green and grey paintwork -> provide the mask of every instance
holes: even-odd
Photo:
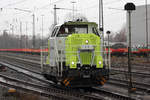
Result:
[[[73,69],[77,68],[76,64],[79,62],[78,55],[78,51],[82,45],[92,45],[94,46],[94,51],[95,57],[94,55],[94,60],[93,64],[95,64],[97,68],[103,68],[103,59],[101,55],[101,42],[100,37],[92,33],[92,27],[93,27],[97,28],[97,24],[93,22],[68,22],[64,24],[67,25],[88,25],[88,34],[76,33],[70,35],[66,37],[50,37],[50,39],[48,41],[48,50],[49,48],[46,64],[47,64],[51,66],[57,66],[56,63],[56,57],[62,57],[64,62],[66,62],[66,66],[68,66],[72,69]],[[80,55],[80,59],[82,60],[82,64],[90,64],[92,59],[92,52],[81,52]],[[62,51],[62,53],[61,55],[57,52],[60,51]],[[88,44],[85,43],[86,40],[90,41],[88,43]],[[101,61],[101,64],[99,64],[99,61]],[[74,62],[74,64],[71,63]]]
[[[73,69],[77,67],[76,65],[79,60],[77,54],[78,56],[78,51],[81,47],[83,45],[87,45],[87,46],[89,45],[94,47],[94,51],[93,51],[95,55],[94,57],[94,61],[93,64],[96,65],[97,68],[103,68],[103,62],[102,64],[103,60],[101,54],[100,42],[100,38],[96,35],[91,33],[87,34],[73,34],[68,36],[65,41],[66,47],[65,49],[66,53],[66,65],[69,65],[71,69]],[[92,60],[92,52],[88,51],[86,52],[81,52],[80,54],[80,58],[82,62],[83,65],[90,65]],[[85,42],[88,41],[88,44]],[[74,62],[74,64],[71,63]],[[101,62],[101,64],[98,63]]]

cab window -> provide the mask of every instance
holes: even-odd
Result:
[[[87,25],[79,25],[75,26],[73,25],[70,25],[66,26],[62,26],[59,31],[57,35],[57,37],[65,37],[71,34],[76,33],[76,34],[79,33],[77,34],[84,33],[88,33],[88,29]]]

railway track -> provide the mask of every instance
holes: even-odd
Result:
[[[111,69],[111,73],[109,73],[113,75],[114,73],[114,75],[117,74],[127,74],[129,72],[126,70],[113,68]],[[134,71],[132,71],[132,75],[144,77],[150,77],[150,73],[147,73],[139,72],[136,70]]]
[[[0,83],[6,86],[12,87],[18,89],[20,89],[24,91],[28,91],[37,93],[42,96],[52,97],[52,98],[54,97],[58,99],[59,100],[106,100],[100,96],[90,95],[89,95],[85,93],[84,94],[79,93],[79,91],[72,91],[72,90],[63,88],[63,89],[59,87],[57,87],[54,85],[47,84],[46,86],[40,85],[35,84],[27,82],[13,78],[7,77],[9,76],[5,76],[1,74],[0,75],[0,81],[1,79]]]
[[[2,85],[10,87],[15,88],[18,90],[23,90],[23,91],[35,93],[39,95],[44,96],[51,98],[55,98],[56,99],[57,97],[57,100],[108,100],[108,95],[111,99],[112,98],[116,100],[136,100],[132,98],[129,99],[129,97],[124,95],[122,95],[118,93],[114,93],[109,91],[103,90],[99,90],[95,88],[92,89],[92,95],[87,93],[81,93],[76,91],[72,91],[71,89],[71,91],[65,90],[54,88],[51,87],[47,85],[47,86],[40,85],[27,82],[16,79],[11,77],[5,76],[1,74],[0,75],[0,80],[1,80],[0,82]],[[95,94],[100,94],[98,95]]]
[[[41,61],[35,61],[28,59],[14,57],[8,56],[3,55],[3,56],[0,57],[1,61],[6,62],[10,62],[8,63],[13,62],[14,65],[14,62],[17,66],[17,64],[22,66],[19,66],[27,70],[29,69],[31,71],[36,72],[38,72],[36,73],[41,72],[41,67],[39,62]]]
[[[132,82],[133,86],[137,88],[138,91],[147,92],[149,92],[150,90],[150,86],[149,82],[150,78],[150,74],[148,73],[138,72],[134,71],[133,73],[132,71]],[[115,84],[118,85],[120,84],[122,87],[128,87],[128,80],[127,82],[128,78],[128,71],[121,70],[111,69],[111,77],[108,79],[111,81],[107,82],[108,83],[110,82],[112,85],[114,82],[114,86]]]
[[[146,59],[144,63],[141,62],[141,63],[137,61],[136,62],[131,60],[132,66],[133,69],[146,69],[150,70],[149,66],[150,68],[150,62],[145,62],[147,61]],[[127,62],[128,64],[127,57],[126,59],[122,59],[121,61],[121,59],[117,59],[113,60],[111,64],[113,66],[111,67],[118,68],[122,67],[127,68],[128,67]],[[142,65],[142,68],[141,67]]]
[[[35,55],[29,54],[23,53],[25,54],[21,53],[16,53],[4,52],[0,52],[0,55],[3,56],[5,55],[15,57],[21,58],[28,59],[36,61],[39,61],[40,59],[40,55]]]
[[[39,63],[40,60],[35,60],[28,58],[24,58],[23,56],[19,57],[12,56],[6,55],[1,55],[2,58],[7,58],[19,60],[23,60],[25,62],[29,62],[35,64],[40,64],[40,61]]]
[[[123,98],[123,97],[121,94],[117,94],[117,97],[116,94],[117,93],[114,93],[110,91],[103,90],[104,94],[103,92],[103,95],[102,97],[101,94],[102,96],[102,92],[98,93],[98,92],[95,93],[96,92],[92,92],[92,94],[94,94],[94,96],[89,94],[85,96],[86,95],[83,95],[87,98],[89,98],[90,95],[90,98],[96,98],[94,100],[97,98],[97,100],[100,100],[100,97],[101,98],[104,96],[105,98],[102,99],[101,100],[106,100],[104,99],[109,97],[108,96],[107,97],[108,93],[110,98],[115,98],[113,97],[118,98],[118,100],[120,100],[120,98]],[[38,76],[33,74],[35,72],[31,72],[33,73],[31,74],[30,73],[29,74],[30,70],[27,70],[23,68],[18,66],[19,65],[13,64],[13,66],[9,64],[5,64],[7,67],[8,65],[8,67],[20,72],[25,74],[26,75],[30,76],[30,75],[32,76],[30,77],[37,78],[37,77]],[[127,98],[123,100],[128,100],[126,95],[124,98],[125,98]],[[96,96],[95,95],[96,93],[98,95],[98,97]],[[52,83],[47,82],[50,84]],[[46,79],[41,79],[44,80]],[[4,64],[3,62],[2,64]]]
[[[141,91],[139,92],[144,93],[148,92],[149,94],[150,90],[150,84],[143,83],[133,82],[132,81],[133,86],[138,90],[136,91]],[[126,80],[122,80],[114,78],[110,78],[110,80],[105,84],[110,84],[117,85],[123,87],[128,88],[128,83],[130,82]]]
[[[126,95],[125,95],[118,93],[117,93],[103,89],[97,89],[95,90],[91,93],[95,95],[87,94],[89,95],[84,95],[84,97],[89,98],[90,95],[90,98],[96,97],[95,98],[94,100],[108,100],[109,97],[109,99],[114,98],[118,100],[122,100],[120,99],[125,100],[130,100],[131,98],[130,98]],[[11,59],[12,60],[13,59],[18,61],[18,64],[13,64],[13,66],[16,66],[15,70],[20,71],[18,72],[24,73],[25,71],[25,75],[30,76],[34,78],[37,78],[37,75],[35,75],[32,73],[40,74],[41,77],[41,75],[38,71],[37,73],[34,71],[33,71],[30,69],[19,66],[17,65],[20,63],[27,64],[27,66],[29,62],[29,65],[34,66],[34,65],[38,65],[38,63],[35,63],[31,64],[31,61],[29,59],[27,60],[23,58],[24,59],[20,58],[16,58],[18,59],[12,57],[8,57],[9,61]],[[13,63],[9,64],[10,65],[11,65],[11,67],[9,65],[9,69],[10,68],[14,69],[15,68],[12,68],[12,64]],[[42,80],[40,79],[41,82],[43,79],[44,81],[42,82],[46,82],[45,81],[46,80],[42,78]],[[21,68],[19,70],[17,69],[16,68]],[[27,72],[32,72],[30,74]],[[53,84],[50,82],[50,83],[48,82],[49,84]],[[100,91],[98,92],[93,92],[95,91]],[[9,63],[9,62],[10,61],[6,62]],[[22,63],[25,62],[27,63]],[[104,99],[99,99],[102,98]],[[39,65],[38,67],[40,67]],[[135,99],[133,99],[132,97],[133,100]]]
[[[10,59],[5,60],[7,59],[3,60],[0,61],[2,62],[9,63],[18,67],[19,68],[27,70],[34,73],[41,74],[40,64],[39,66],[38,63],[35,67],[35,64],[31,64],[30,62],[24,62],[23,60],[21,61],[16,60],[18,61]]]
[[[0,83],[5,86],[16,88],[18,90],[23,90],[23,91],[35,93],[39,95],[48,97],[53,98],[60,100],[68,100],[72,99],[73,100],[77,100],[79,99],[81,95],[74,94],[68,93],[66,91],[55,89],[57,88],[51,88],[47,86],[43,86],[27,82],[23,81],[13,78],[6,76],[0,74],[0,81],[1,79]],[[74,95],[76,96],[71,96]]]
[[[27,76],[35,79],[43,82],[49,84],[53,83],[52,82],[45,79],[42,74],[34,71],[28,70],[30,69],[25,69],[24,67],[20,67],[20,66],[9,62],[5,62],[4,64],[4,62],[0,62],[0,64],[1,64],[8,67],[9,68],[18,72]]]
[[[19,56],[24,58],[21,58],[7,56],[3,56],[6,57],[8,59],[12,60],[16,60],[14,61],[22,64],[28,65],[33,67],[33,66],[37,67],[35,69],[39,70],[37,71],[40,72],[40,65],[39,61],[37,61],[26,59],[22,56]],[[132,72],[132,74],[138,76],[149,77],[150,75],[149,73],[142,73],[137,71],[139,70]],[[122,70],[118,70],[114,68],[112,70],[111,68],[112,74],[115,73],[119,73],[117,74],[121,73],[120,74],[126,73],[128,72],[123,69]],[[30,58],[30,57],[29,56],[29,58]],[[27,69],[27,68],[26,67],[26,69]],[[30,68],[30,70],[31,70],[31,69]],[[35,71],[35,70],[34,69],[34,71]]]
[[[40,72],[40,65],[39,61],[33,61],[28,59],[20,58],[13,57],[7,56],[3,56],[6,57],[6,58],[19,63],[31,66],[33,67],[34,65],[38,71],[36,72]],[[111,68],[112,75],[113,73],[115,74],[119,73],[117,74],[123,74],[128,72],[126,71],[122,69],[123,70],[118,70],[114,68],[112,70]],[[150,75],[149,73],[142,73],[135,71],[137,72],[133,72],[131,73],[137,76],[138,74],[138,76],[149,77]],[[26,69],[28,69],[27,67]],[[33,71],[35,71],[34,69]],[[21,55],[21,57],[22,57],[22,56]],[[32,63],[31,64],[31,62],[32,62]],[[29,68],[30,68],[30,67],[29,66]],[[31,72],[31,69],[30,70]]]
[[[93,91],[96,93],[100,94],[104,96],[106,100],[136,100],[135,96],[134,98],[132,97],[128,97],[130,96],[119,93],[113,92],[105,89],[94,87],[96,88],[92,88],[92,92]]]

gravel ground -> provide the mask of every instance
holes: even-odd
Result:
[[[147,59],[143,57],[133,57],[131,62],[132,64],[131,63],[131,68],[133,72],[137,72],[150,74],[150,62],[147,62]],[[113,66],[112,67],[113,69],[122,70],[128,71],[128,65],[127,67],[128,61],[127,57],[112,57],[111,65],[112,64]],[[133,75],[133,81],[141,82],[146,83],[148,83],[149,85],[150,81],[150,77],[145,77]],[[123,74],[118,75],[114,75],[110,76],[113,77],[126,80],[127,78],[127,74],[125,73]]]
[[[39,96],[31,93],[25,93],[21,91],[17,91],[16,93],[8,93],[8,89],[10,88],[6,87],[5,87],[1,85],[0,85],[0,100],[50,100],[50,99]],[[10,69],[6,69],[8,70],[5,72],[0,72],[0,74],[6,75],[10,77],[16,78],[21,80],[33,83],[41,85],[45,85],[45,84],[33,79],[22,74],[17,72]]]
[[[132,64],[132,71],[142,72],[146,73],[150,73],[150,62],[147,62],[147,59],[143,57],[134,57],[131,62]],[[111,60],[111,64],[113,65],[112,68],[114,68],[122,70],[127,70],[128,68],[127,64],[128,60],[127,57],[112,57]],[[107,85],[105,85],[101,88],[109,89],[107,90],[112,90],[117,93],[120,91],[120,93],[126,94],[127,92],[128,91],[120,87],[117,87],[113,86],[113,87],[106,84]],[[141,82],[148,83],[149,85],[150,81],[150,77],[133,77],[133,81],[139,82],[139,83]],[[6,72],[0,72],[0,73],[7,74],[12,75],[10,76],[17,77],[19,78],[17,79],[22,79],[22,77],[27,77],[23,75],[19,75],[19,77],[18,77],[18,73],[17,73],[13,71],[10,70]],[[127,80],[127,75],[125,74],[121,74],[123,75],[115,75],[111,76],[113,75],[110,76],[113,77],[121,79]],[[150,96],[148,94],[142,97],[138,97],[141,98],[143,99],[137,99],[140,100],[150,100]],[[34,80],[27,78],[23,79],[27,81],[32,81],[30,82],[34,81]],[[27,56],[23,58],[27,58],[29,57],[30,59],[30,56]],[[13,55],[17,57],[18,57],[17,55]],[[33,56],[37,59],[36,57],[38,56]],[[25,66],[28,67],[32,67],[30,66]],[[21,56],[19,54],[20,58]],[[32,59],[34,59],[33,57]],[[37,98],[36,100],[38,100]],[[42,100],[44,100],[43,98]]]
[[[5,87],[0,85],[0,100],[51,100],[51,99],[44,97],[42,97],[38,95],[31,93],[24,93],[23,91],[17,90],[16,91],[16,92],[11,93],[7,91],[12,88]]]
[[[16,91],[18,92],[14,95],[10,94],[12,95],[7,95],[8,93],[8,89],[10,88],[6,88],[1,85],[0,86],[0,100],[49,100],[51,99],[43,98],[43,97],[32,94],[22,93],[24,92]],[[44,83],[40,82],[29,77],[15,71],[11,69],[7,68],[7,70],[5,72],[3,71],[0,72],[0,74],[6,75],[10,77],[17,78],[17,79],[33,83],[41,85],[45,85]],[[7,59],[3,59],[1,56],[0,59],[1,57],[0,61],[5,60]],[[23,66],[26,67],[30,67],[28,66]],[[19,97],[18,95],[19,93]]]

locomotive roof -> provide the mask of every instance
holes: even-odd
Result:
[[[66,25],[93,25],[97,26],[98,25],[94,22],[84,22],[78,21],[74,22],[70,21],[63,24]]]

